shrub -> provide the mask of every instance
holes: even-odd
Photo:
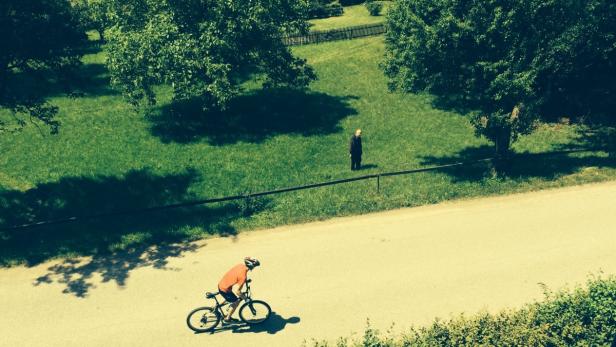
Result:
[[[460,316],[447,321],[436,320],[432,325],[422,328],[411,328],[410,332],[400,336],[394,336],[389,332],[381,334],[369,325],[360,341],[350,341],[346,339],[339,339],[335,346],[340,347],[353,346],[388,347],[403,346],[408,347],[483,346],[612,346],[616,345],[616,276],[605,279],[599,277],[588,280],[586,288],[552,293],[546,290],[544,301],[530,304],[518,310],[504,311],[498,314],[481,313],[471,317]],[[314,341],[312,346],[326,347],[329,343],[322,341]]]
[[[329,0],[313,0],[309,2],[308,14],[308,18],[313,19],[326,18],[334,16],[341,16],[344,11],[342,6],[340,3]]]
[[[344,10],[341,4],[336,2],[333,2],[327,6],[327,10],[330,17],[337,16],[342,16],[344,12]]]
[[[368,1],[364,3],[369,12],[371,16],[379,16],[381,12],[383,7],[382,3],[373,1]]]

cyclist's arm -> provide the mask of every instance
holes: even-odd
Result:
[[[234,292],[234,293],[237,297],[241,297],[242,295],[242,289],[244,285],[244,283],[239,284],[239,283],[235,286],[234,287],[236,288]]]

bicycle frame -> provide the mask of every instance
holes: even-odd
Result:
[[[222,303],[218,300],[217,296],[222,295],[218,291],[213,297],[216,303],[215,310],[221,317],[225,316],[224,312],[222,311],[222,307],[227,304],[228,304],[226,300],[225,299]],[[246,302],[244,303],[248,303],[252,302],[250,285],[251,279],[247,279],[245,283],[246,289],[242,294],[244,294],[244,298],[245,299],[239,298],[240,301],[243,300]]]

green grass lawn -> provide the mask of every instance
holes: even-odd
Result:
[[[51,101],[60,107],[59,119],[62,123],[59,136],[49,135],[32,126],[19,133],[0,135],[0,226],[117,210],[138,208],[199,198],[215,197],[304,184],[385,171],[415,168],[492,154],[487,142],[474,136],[472,128],[464,117],[455,112],[434,108],[431,96],[389,93],[385,79],[378,67],[384,48],[382,36],[298,47],[293,50],[315,67],[319,77],[308,92],[249,92],[238,99],[223,118],[196,113],[180,118],[169,113],[169,91],[162,87],[160,105],[149,110],[135,110],[109,87],[102,52],[85,56],[80,87],[85,96],[72,98],[49,92]],[[121,249],[141,255],[149,245],[190,240],[210,235],[234,235],[239,231],[417,205],[429,204],[450,199],[517,192],[616,178],[615,161],[601,153],[544,158],[528,154],[516,159],[505,177],[494,178],[488,165],[480,165],[462,170],[453,170],[382,179],[379,194],[374,181],[364,181],[306,191],[283,194],[239,204],[231,203],[130,216],[108,218],[25,231],[0,231],[0,264],[35,263],[54,257],[79,254],[98,256]],[[515,146],[517,152],[539,152],[586,144],[576,127],[563,125],[544,125],[533,135],[521,139]],[[350,172],[347,143],[354,128],[364,129],[365,170],[358,173]],[[126,269],[143,259],[135,257]],[[171,249],[166,255],[176,254],[179,250]]]
[[[385,14],[389,6],[391,5],[389,1],[383,1],[383,9],[380,16],[371,16],[364,4],[359,5],[347,6],[344,7],[344,12],[342,16],[311,20],[311,30],[328,30],[346,27],[380,23],[385,21]]]

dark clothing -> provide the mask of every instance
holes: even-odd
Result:
[[[353,156],[352,154],[351,159],[351,170],[359,170],[361,167],[361,155],[357,156]]]
[[[233,303],[237,301],[238,299],[238,298],[232,291],[226,292],[219,290],[219,292],[224,299],[229,303]]]
[[[363,151],[362,150],[362,142],[361,137],[356,137],[358,136],[353,135],[350,140],[349,147],[349,152],[351,156],[351,170],[359,170],[361,166],[361,159]]]
[[[353,156],[361,156],[362,154],[362,142],[361,137],[356,137],[354,134],[351,138],[349,146],[349,153]]]

